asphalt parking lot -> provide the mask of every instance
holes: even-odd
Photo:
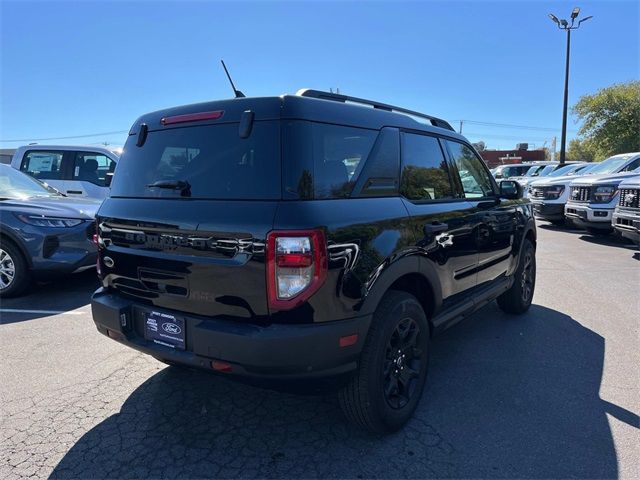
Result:
[[[542,225],[538,230],[538,281],[532,309],[522,317],[508,317],[492,304],[434,340],[427,389],[414,419],[401,432],[387,437],[371,437],[346,424],[333,397],[305,397],[257,389],[206,374],[167,366],[99,335],[92,322],[88,300],[97,283],[93,271],[38,287],[27,297],[2,301],[0,332],[2,359],[0,367],[0,478],[139,478],[258,477],[397,478],[401,477],[592,478],[640,478],[640,435],[640,334],[640,252],[619,239],[595,237]]]

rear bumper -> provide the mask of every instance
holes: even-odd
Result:
[[[587,204],[566,203],[565,208],[565,216],[579,226],[586,228],[590,228],[606,230],[612,230],[612,220],[613,208],[606,208],[606,204],[599,208],[593,208]]]
[[[536,202],[532,201],[534,212],[535,217],[540,219],[553,221],[558,220],[562,220],[565,216],[565,204],[561,203],[552,203]]]
[[[226,375],[265,380],[284,380],[317,379],[342,376],[354,372],[372,317],[366,316],[323,324],[307,324],[291,325],[273,324],[266,326],[233,322],[212,317],[197,317],[140,304],[101,288],[94,293],[91,304],[94,322],[101,333],[132,348],[160,359],[183,365],[211,370],[213,360],[231,364],[231,371]],[[145,339],[144,328],[147,314],[152,310],[171,314],[183,318],[185,327],[185,350],[179,350]],[[358,334],[357,343],[346,347],[339,347],[339,338]]]
[[[616,231],[618,231],[622,236],[631,240],[636,244],[640,244],[640,211],[638,212],[616,209],[612,217],[612,224]]]

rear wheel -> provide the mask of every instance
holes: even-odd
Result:
[[[530,307],[535,289],[536,271],[535,249],[530,239],[525,239],[522,249],[518,267],[514,275],[515,278],[512,287],[506,292],[497,298],[497,302],[500,308],[507,313],[518,314],[526,312]]]
[[[565,218],[560,219],[552,220],[551,223],[552,224],[555,226],[564,226],[566,222]]]
[[[20,295],[30,285],[30,272],[26,261],[21,253],[13,243],[4,239],[0,239],[0,297],[6,298]]]
[[[411,417],[420,399],[425,385],[428,363],[429,325],[422,307],[415,297],[405,292],[389,291],[383,298],[375,313],[360,360],[358,370],[347,386],[339,392],[339,400],[343,411],[349,420],[373,433],[392,432],[402,427]]]

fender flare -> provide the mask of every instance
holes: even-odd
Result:
[[[524,241],[530,232],[533,232],[534,241],[537,242],[537,235],[535,223],[534,219],[529,219],[526,224],[524,228],[519,247],[518,248],[518,252],[517,261],[515,262],[514,271],[510,273],[513,274],[517,270],[522,254],[522,250],[524,246]]]
[[[373,314],[384,295],[395,282],[402,277],[409,274],[416,274],[421,275],[430,286],[432,296],[434,300],[433,311],[437,311],[440,307],[442,302],[442,295],[440,283],[436,270],[431,261],[416,252],[404,256],[385,266],[378,275],[363,297],[363,302],[360,310],[362,314]]]

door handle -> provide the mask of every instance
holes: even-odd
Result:
[[[425,234],[426,235],[430,235],[440,233],[448,230],[449,228],[448,224],[439,222],[432,222],[434,223],[424,225],[423,230]]]

